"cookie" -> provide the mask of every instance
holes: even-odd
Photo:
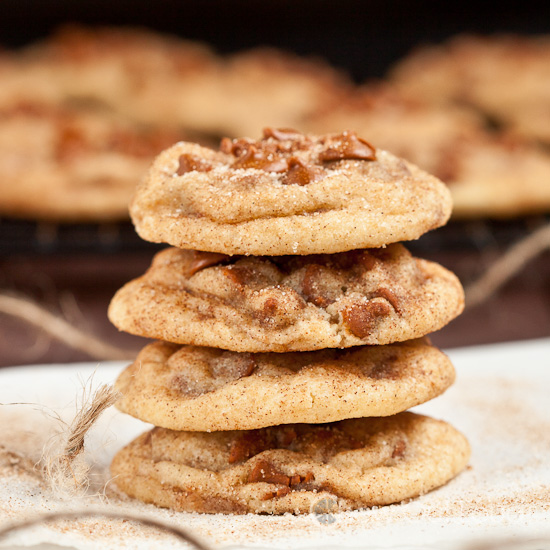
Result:
[[[13,78],[8,81],[12,96],[15,100],[36,101],[46,97],[57,104],[90,104],[114,111],[138,122],[183,127],[184,123],[174,117],[177,106],[188,101],[185,94],[188,89],[193,98],[199,96],[194,89],[207,90],[218,68],[219,59],[207,46],[168,35],[158,34],[141,28],[91,27],[70,25],[61,28],[46,40],[32,45],[14,54],[16,69]],[[8,92],[0,92],[0,100],[9,101]],[[43,90],[46,86],[47,95]]]
[[[160,154],[139,188],[129,210],[137,231],[144,240],[168,243],[178,247],[230,254],[270,255],[332,253],[368,247],[379,247],[392,242],[414,239],[446,222],[451,212],[451,199],[447,188],[436,178],[385,151],[377,150],[352,132],[322,136],[305,135],[289,130],[266,129],[261,140],[255,141],[250,139],[222,140],[220,152],[190,143],[179,143]]]
[[[124,396],[116,405],[122,411],[154,425],[175,430],[198,431],[245,430],[290,423],[325,423],[349,418],[392,415],[434,398],[448,388],[454,380],[454,369],[445,354],[422,340],[384,346],[355,347],[351,349],[281,354],[261,354],[239,353],[210,348],[183,346],[160,342],[146,346],[131,365],[119,377],[115,386]]]
[[[412,257],[400,243],[386,248],[347,252],[334,255],[267,257],[235,257],[170,248],[157,253],[150,268],[143,276],[128,283],[116,293],[109,307],[109,318],[121,331],[176,343],[209,346],[244,352],[272,351],[276,352],[303,351],[371,344],[385,344],[420,337],[439,329],[463,310],[463,290],[456,276],[437,264]]]
[[[115,456],[111,468],[116,486],[131,497],[180,511],[211,513],[264,513],[275,514],[312,512],[320,501],[330,499],[333,511],[350,510],[399,502],[425,493],[447,482],[466,466],[470,453],[467,441],[460,433],[446,423],[411,413],[401,413],[392,417],[344,420],[336,423],[317,425],[294,424],[248,431],[204,433],[200,432],[179,432],[156,428],[136,439]]]
[[[477,218],[481,217],[504,218],[550,212],[550,155],[541,149],[511,137],[492,137],[485,134],[473,134],[467,139],[457,140],[454,146],[441,151],[438,165],[434,167],[434,171],[440,178],[448,183],[454,201],[453,218]]]
[[[0,214],[13,217],[69,222],[120,220],[128,217],[128,204],[139,180],[147,170],[153,157],[180,134],[166,130],[154,129],[122,120],[111,113],[96,109],[73,108],[35,103],[21,103],[0,110]]]
[[[422,48],[413,53],[398,64],[391,73],[392,80],[408,95],[437,102],[451,102],[470,105],[482,112],[493,121],[528,137],[550,143],[550,38],[546,36],[497,35],[484,37],[460,35],[441,45]]]
[[[8,51],[0,51],[0,95],[0,109],[8,110],[23,102],[56,105],[64,101],[64,94],[58,81],[46,65],[34,62],[18,52]]]

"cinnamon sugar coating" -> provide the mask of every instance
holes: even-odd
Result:
[[[148,175],[139,187],[130,210],[136,229],[142,238],[156,242],[165,242],[178,247],[230,254],[272,255],[324,253],[334,253],[361,248],[383,246],[389,243],[417,238],[425,232],[444,224],[450,215],[451,203],[449,192],[439,180],[389,153],[375,148],[353,132],[320,136],[304,135],[294,131],[266,129],[262,139],[222,140],[220,152],[183,141],[163,152],[155,161]]]
[[[388,504],[420,495],[447,482],[465,467],[470,454],[468,443],[462,435],[446,423],[411,413],[401,413],[392,417],[345,420],[337,423],[314,425],[295,424],[249,431],[204,433],[200,432],[179,432],[158,428],[142,435],[115,456],[111,468],[115,485],[131,497],[180,511],[211,513],[308,513],[323,498],[334,500],[334,510],[348,510]]]
[[[160,342],[146,346],[131,365],[118,378],[116,387],[124,396],[116,405],[122,411],[154,425],[176,430],[199,431],[244,430],[289,423],[319,423],[359,417],[392,415],[434,398],[450,386],[454,380],[454,369],[445,354],[423,341],[418,340],[399,344],[310,352],[278,354],[260,353],[256,354],[231,352],[218,349],[176,345]]]
[[[176,343],[210,346],[236,351],[251,352],[273,351],[278,352],[301,351],[371,344],[384,344],[418,338],[439,329],[460,313],[463,307],[463,291],[457,277],[437,264],[415,258],[399,243],[383,249],[362,250],[330,255],[220,258],[220,263],[196,271],[197,252],[170,248],[158,253],[146,274],[128,283],[117,292],[109,307],[109,319],[120,329],[134,334]]]

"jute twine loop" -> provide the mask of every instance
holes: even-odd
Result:
[[[84,401],[70,425],[65,425],[65,427],[45,450],[40,463],[43,478],[54,493],[60,496],[77,496],[85,493],[88,488],[90,466],[84,458],[83,454],[86,435],[106,409],[115,404],[121,395],[111,386],[102,384],[89,399]]]

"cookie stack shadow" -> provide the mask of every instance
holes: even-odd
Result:
[[[449,359],[425,338],[462,312],[464,292],[455,276],[437,264],[412,257],[399,241],[414,239],[447,222],[452,207],[447,189],[439,180],[385,151],[378,150],[351,132],[311,137],[294,131],[266,129],[262,139],[223,140],[219,152],[191,143],[179,143],[159,155],[139,188],[129,211],[141,237],[173,246],[158,253],[146,274],[121,288],[110,303],[109,318],[119,329],[158,340],[145,347],[116,383],[123,396],[118,408],[156,427],[117,453],[111,466],[117,488],[139,500],[182,511],[238,513],[308,513],[324,500],[332,510],[348,510],[399,502],[443,485],[464,468],[470,455],[467,440],[447,423],[404,411],[439,395],[453,383],[455,374]]]

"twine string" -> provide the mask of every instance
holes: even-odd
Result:
[[[76,496],[87,489],[89,484],[88,474],[90,467],[82,456],[85,446],[85,439],[86,435],[104,411],[115,403],[121,395],[111,386],[102,384],[93,394],[90,399],[81,406],[72,422],[60,433],[58,438],[53,440],[53,445],[45,450],[41,460],[43,478],[55,494],[68,496]]]
[[[94,359],[113,359],[128,360],[135,355],[134,351],[114,346],[71,324],[62,317],[54,314],[30,299],[12,295],[6,292],[0,292],[0,312],[15,317],[31,324],[46,332],[52,337],[70,347],[84,352]]]
[[[210,550],[212,549],[194,535],[179,527],[156,520],[145,516],[107,511],[97,511],[83,510],[81,511],[70,511],[51,513],[41,515],[14,523],[0,529],[0,540],[19,530],[27,529],[34,526],[46,523],[51,523],[60,520],[80,520],[84,518],[96,517],[134,521],[143,525],[154,528],[172,535],[181,540],[189,544],[194,548],[198,550]]]
[[[466,287],[465,291],[466,299],[466,307],[471,308],[485,301],[501,287],[518,273],[532,260],[550,247],[550,223],[538,229],[512,246],[498,259],[475,281]]]

